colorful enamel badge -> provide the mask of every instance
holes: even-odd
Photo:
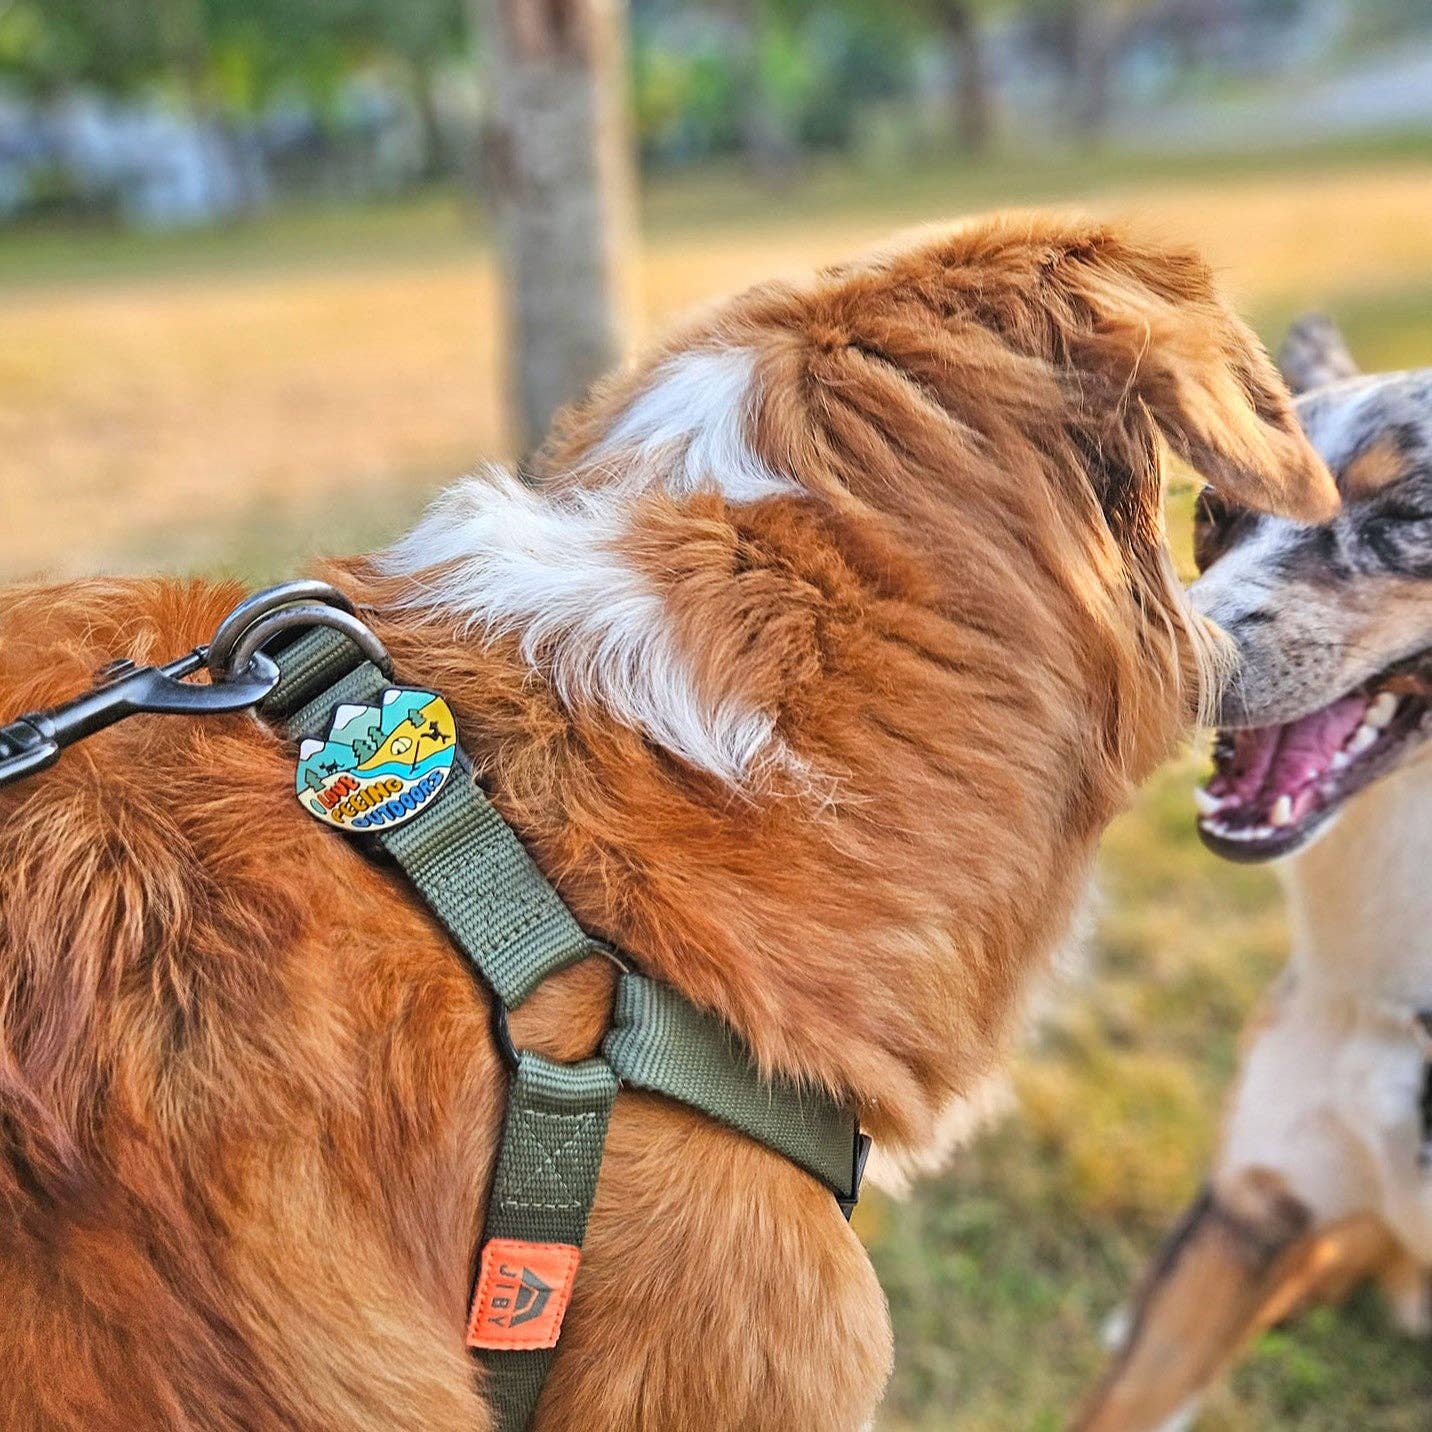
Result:
[[[387,688],[370,705],[340,704],[332,711],[324,739],[306,738],[300,745],[296,784],[299,801],[314,817],[341,829],[353,831],[384,831],[404,824],[427,806],[442,788],[452,769],[456,750],[455,720],[444,699],[430,692],[405,688]]]

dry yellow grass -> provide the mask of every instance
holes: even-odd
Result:
[[[265,529],[283,528],[294,547],[342,545],[383,525],[359,519],[361,510],[403,517],[435,483],[505,451],[493,272],[481,250],[426,257],[400,250],[391,256],[345,257],[327,267],[18,288],[0,296],[0,576],[134,564],[199,565],[264,544]],[[1132,217],[1162,237],[1193,242],[1208,253],[1241,303],[1263,309],[1422,282],[1432,269],[1432,163],[1403,160],[1370,170],[1258,176],[1107,189],[1085,207]],[[738,228],[668,230],[647,245],[640,287],[649,325],[766,276],[832,260],[880,240],[915,217],[947,217],[908,202],[803,220],[797,198]]]

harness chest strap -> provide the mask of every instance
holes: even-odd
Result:
[[[787,1080],[764,1080],[734,1032],[669,988],[628,970],[618,980],[612,1025],[598,1057],[564,1066],[529,1051],[507,1051],[513,1062],[504,1126],[475,1277],[467,1343],[484,1365],[500,1432],[519,1432],[529,1422],[551,1362],[572,1290],[603,1156],[608,1121],[619,1085],[676,1099],[764,1144],[828,1185],[848,1217],[856,1200],[867,1145],[853,1113]],[[506,1011],[518,1006],[550,975],[602,950],[583,930],[478,786],[466,755],[459,749],[452,779],[407,823],[366,836],[393,858],[493,995],[505,1044]],[[281,680],[260,709],[294,741],[320,733],[337,705],[370,703],[390,682],[348,639],[333,630],[315,627],[276,655]]]

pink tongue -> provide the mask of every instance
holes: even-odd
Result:
[[[1239,802],[1271,805],[1280,794],[1296,792],[1329,770],[1332,759],[1361,723],[1369,702],[1365,695],[1352,695],[1288,725],[1233,732],[1234,756],[1209,786],[1215,795],[1234,798]]]

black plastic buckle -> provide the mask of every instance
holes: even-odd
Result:
[[[837,1202],[847,1222],[850,1220],[859,1201],[865,1171],[872,1143],[870,1136],[862,1132],[857,1121],[855,1126],[852,1156],[852,1172],[849,1195],[843,1196],[837,1195]]]
[[[70,701],[46,710],[26,714],[0,728],[0,787],[26,778],[53,765],[63,749],[130,716],[142,713],[198,715],[228,713],[252,708],[273,690],[279,679],[278,667],[265,654],[255,653],[244,670],[224,681],[201,685],[184,680],[206,666],[208,648],[202,647],[162,667],[140,667],[129,661],[117,661],[100,670],[100,684]]]

